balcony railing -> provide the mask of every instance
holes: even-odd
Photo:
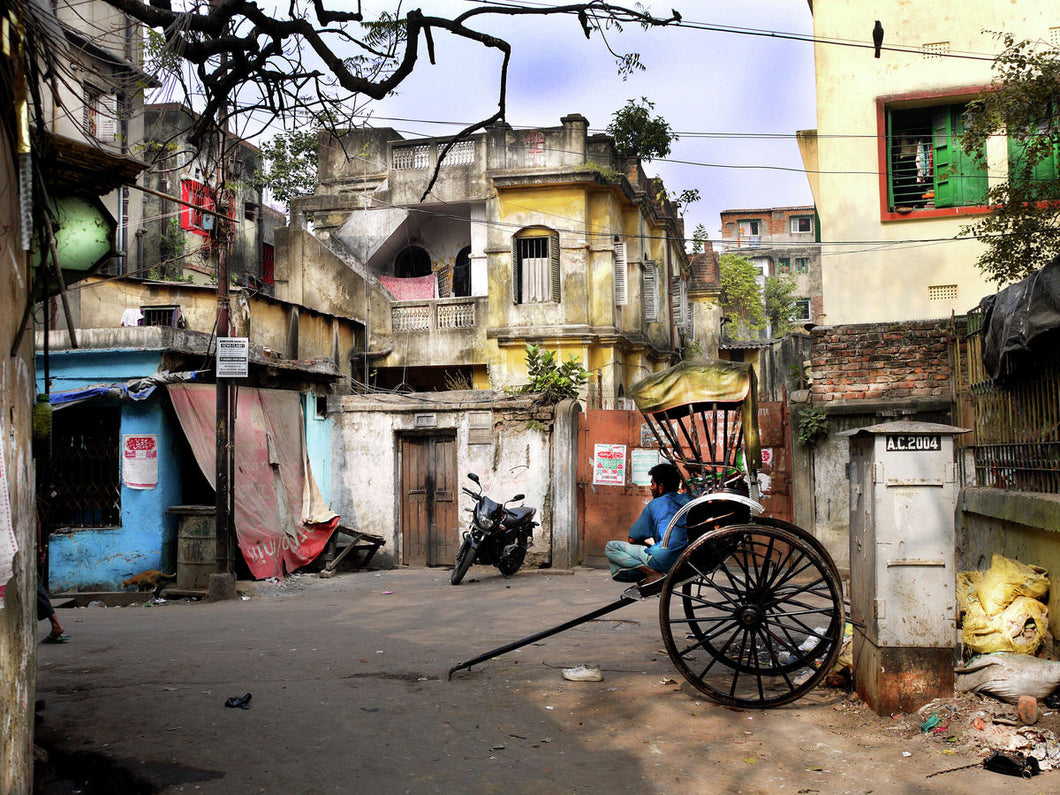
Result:
[[[476,326],[476,301],[472,298],[458,298],[456,299],[441,299],[425,301],[410,301],[396,302],[391,306],[393,332],[428,332],[434,330],[443,330],[473,328]]]

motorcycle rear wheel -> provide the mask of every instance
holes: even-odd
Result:
[[[525,549],[523,555],[518,562],[514,563],[509,559],[504,558],[499,563],[498,561],[497,566],[503,576],[506,578],[510,577],[516,573],[522,566],[525,560]]]
[[[451,585],[457,585],[460,583],[474,561],[477,551],[472,545],[470,538],[465,537],[458,551],[455,566],[451,573]]]

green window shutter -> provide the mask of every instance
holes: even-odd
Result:
[[[933,169],[934,175],[934,203],[936,207],[953,207],[957,202],[955,187],[957,180],[953,177],[955,169],[950,107],[935,108],[932,119]]]
[[[1027,155],[1028,143],[1012,137],[1008,138],[1009,178],[1014,187],[1023,188],[1026,176],[1032,180],[1033,195],[1042,198],[1055,198],[1057,191],[1056,181],[1060,176],[1060,146],[1053,144],[1051,156],[1042,159],[1031,168],[1029,175],[1024,175],[1024,166]]]
[[[560,260],[559,237],[557,233],[553,233],[549,239],[549,251],[551,260],[550,265],[551,289],[551,301],[560,302]]]
[[[985,204],[988,190],[988,183],[985,157],[967,154],[961,145],[960,138],[964,132],[963,106],[951,107],[953,135],[954,162],[957,167],[958,181],[956,186],[958,203],[962,206],[977,206]]]

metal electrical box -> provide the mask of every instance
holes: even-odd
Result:
[[[843,432],[850,437],[850,521],[851,617],[854,628],[853,650],[855,683],[860,696],[879,714],[914,711],[934,697],[952,695],[954,654],[956,644],[955,567],[955,508],[958,489],[953,436],[966,430],[934,423],[899,421]]]

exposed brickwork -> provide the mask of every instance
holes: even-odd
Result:
[[[690,259],[690,266],[689,291],[694,294],[704,292],[720,290],[720,278],[718,256],[710,241],[704,241],[704,253],[692,255]]]
[[[811,391],[814,402],[924,398],[949,398],[951,394],[952,368],[948,347],[953,335],[950,321],[865,324],[814,328],[811,332],[812,385]]]

